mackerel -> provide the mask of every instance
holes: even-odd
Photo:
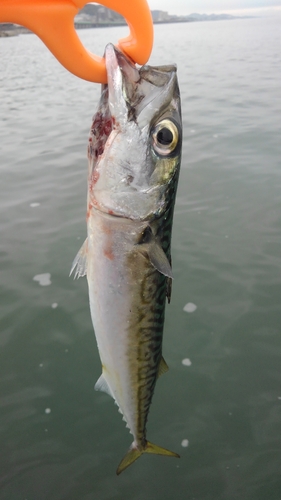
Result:
[[[138,70],[125,55],[109,43],[105,51],[108,84],[102,86],[101,99],[91,127],[88,150],[89,164],[87,214],[87,238],[74,260],[71,272],[75,271],[75,277],[87,275],[91,315],[102,366],[102,374],[94,387],[113,396],[133,437],[133,443],[116,470],[118,475],[145,452],[176,457],[180,455],[148,442],[146,438],[146,425],[157,377],[169,369],[162,356],[162,342],[166,298],[170,303],[172,274],[170,249],[174,206],[180,166],[182,132],[179,91],[175,65],[155,67],[145,65]]]

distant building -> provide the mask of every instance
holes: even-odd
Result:
[[[170,14],[169,16],[168,12],[159,10],[152,10],[151,12],[153,20],[153,22],[157,23],[164,22],[169,22],[170,18]]]

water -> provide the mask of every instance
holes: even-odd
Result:
[[[158,381],[148,424],[148,436],[154,442],[180,453],[181,460],[146,455],[117,479],[115,469],[132,439],[108,395],[94,392],[94,385],[100,374],[100,364],[89,314],[86,280],[75,282],[67,278],[72,260],[85,238],[86,158],[87,137],[100,89],[69,74],[59,65],[34,35],[0,40],[0,232],[0,301],[1,305],[0,350],[0,500],[7,500],[131,500],[186,499],[195,500],[280,500],[281,496],[281,206],[280,123],[281,109],[281,40],[280,17],[215,22],[157,26],[152,64],[178,63],[183,110],[184,136],[182,169],[175,214],[173,241],[173,264],[175,277],[171,304],[167,309],[163,352],[171,370]],[[125,33],[121,28],[78,32],[87,47],[101,54],[107,42],[116,40]]]

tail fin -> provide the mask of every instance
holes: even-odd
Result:
[[[156,454],[161,455],[179,458],[181,457],[176,453],[161,447],[147,441],[146,448],[144,449],[144,453]]]
[[[180,458],[178,454],[161,447],[147,441],[145,447],[141,450],[138,449],[134,443],[132,444],[124,458],[121,461],[116,472],[118,476],[122,472],[140,457],[144,453],[155,454],[173,457]]]

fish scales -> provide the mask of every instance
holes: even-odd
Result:
[[[76,278],[87,274],[91,315],[102,365],[102,374],[94,388],[106,392],[114,398],[133,436],[133,443],[117,469],[117,475],[144,453],[151,453],[177,457],[177,454],[153,444],[146,440],[146,426],[157,377],[169,369],[162,356],[162,343],[166,297],[170,302],[172,273],[170,252],[174,205],[179,173],[181,150],[181,125],[180,102],[175,66],[153,67],[147,66],[137,69],[124,55],[111,45],[107,45],[105,55],[109,83],[103,86],[100,103],[90,132],[88,152],[89,162],[87,224],[88,236],[72,265]]]
[[[136,383],[137,423],[137,440],[141,442],[145,439],[147,418],[156,381],[158,369],[162,354],[162,337],[164,321],[164,309],[166,294],[166,277],[160,274],[140,252],[136,260],[134,254],[128,255],[128,265],[130,266],[132,258],[134,260],[132,276],[132,286],[135,300],[133,301],[129,319],[128,332],[129,330],[129,343],[128,354],[130,366],[130,373],[135,373]],[[136,283],[138,283],[139,290],[136,290]]]

